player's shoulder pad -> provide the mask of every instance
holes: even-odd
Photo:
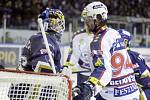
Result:
[[[34,34],[30,37],[33,38],[37,37],[43,34],[40,32],[39,32]]]
[[[73,33],[73,35],[72,39],[76,36],[80,34],[85,33],[87,31],[85,29],[81,29]]]
[[[107,28],[104,36],[106,40],[107,39],[109,39],[112,38],[110,39],[116,38],[120,38],[121,37],[118,31],[112,28]]]
[[[119,34],[120,33],[116,30],[112,28],[108,28],[107,31],[107,33],[112,33],[110,34],[115,33]]]

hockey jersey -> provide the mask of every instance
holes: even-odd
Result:
[[[136,68],[134,68],[135,77],[137,82],[141,87],[145,94],[146,94],[147,100],[150,100],[150,67],[147,66],[145,62],[145,59],[138,53],[129,49],[128,52],[129,55],[131,59],[133,64],[136,65]]]
[[[90,44],[93,39],[93,34],[90,34],[86,33],[85,29],[81,29],[81,30],[74,33],[70,47],[70,50],[67,58],[67,62],[69,62],[73,70],[73,72],[79,72],[84,75],[88,76],[92,73],[90,72],[93,71],[94,67],[93,68],[91,53],[90,48]]]
[[[24,66],[22,66],[24,70],[29,71],[34,71],[35,67],[36,67],[38,62],[40,61],[45,62],[50,64],[51,67],[51,61],[50,63],[49,58],[44,42],[44,40],[41,33],[38,33],[30,37],[28,41],[23,49],[22,56],[27,58],[27,64]],[[61,54],[60,49],[55,37],[54,38],[53,33],[46,33],[47,38],[50,50],[51,50],[52,54],[52,58],[53,58],[56,69],[56,71],[59,71],[61,68],[60,60],[61,58]],[[52,30],[51,32],[53,32]]]
[[[93,64],[95,68],[90,77],[94,77],[98,79],[99,79],[101,85],[104,86],[104,87],[100,93],[100,94],[104,99],[109,100],[129,100],[138,99],[139,93],[139,91],[136,82],[135,77],[133,73],[133,65],[126,49],[123,40],[117,31],[111,28],[107,28],[103,30],[100,30],[96,33],[95,34],[94,39],[91,44],[91,48],[93,59]]]

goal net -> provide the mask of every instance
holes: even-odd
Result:
[[[67,77],[63,75],[57,75],[42,73],[38,73],[22,71],[8,70],[0,70],[0,100],[71,100],[72,96],[71,92],[72,84],[71,80]]]

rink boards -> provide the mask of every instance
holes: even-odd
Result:
[[[18,62],[20,58],[21,52],[24,45],[10,45],[6,44],[8,45],[4,44],[6,45],[0,45],[0,64],[1,64],[8,68],[16,68],[17,65],[18,67]],[[131,49],[140,53],[145,58],[147,65],[149,65],[150,67],[150,48],[131,48]],[[61,46],[61,51],[62,55],[61,62],[63,65],[64,63],[65,62],[67,57],[68,51],[69,46]]]

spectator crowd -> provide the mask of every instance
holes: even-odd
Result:
[[[94,0],[0,0],[0,25],[2,26],[4,17],[7,18],[7,27],[12,27],[16,26],[22,28],[20,27],[24,27],[32,29],[36,28],[36,23],[37,15],[47,7],[52,8],[56,8],[62,10],[62,11],[65,15],[66,22],[67,21],[71,18],[80,16],[81,12],[85,6],[85,5]],[[126,16],[141,17],[149,18],[150,16],[150,0],[98,0],[100,1],[107,5],[109,12],[110,15]]]

